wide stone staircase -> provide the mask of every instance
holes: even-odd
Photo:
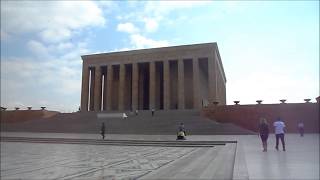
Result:
[[[137,116],[131,112],[125,112],[129,117],[124,119],[119,116],[120,112],[88,112],[66,113],[60,113],[53,117],[47,118],[37,119],[19,123],[10,123],[2,124],[1,129],[3,131],[36,132],[65,133],[99,133],[100,131],[101,123],[104,122],[106,126],[106,133],[111,134],[176,134],[178,128],[180,123],[184,123],[188,135],[200,135],[221,134],[225,135],[230,134],[250,134],[254,133],[230,123],[220,123],[200,116],[200,112],[196,110],[173,110],[171,111],[156,111],[154,116],[151,115],[151,111],[139,111]]]

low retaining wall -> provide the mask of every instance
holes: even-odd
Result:
[[[59,113],[60,112],[55,111],[39,110],[14,110],[10,111],[1,111],[1,123],[13,123],[26,121],[34,119],[47,118],[51,117]]]
[[[303,120],[305,127],[305,132],[310,133],[319,133],[319,103],[291,103],[289,104],[267,104],[245,105],[213,105],[202,110],[202,115],[222,123],[231,123],[256,132],[258,131],[258,125],[260,117],[265,117],[267,120],[271,128],[271,132],[273,132],[272,123],[279,117],[283,119],[286,125],[286,132],[293,133],[297,133],[297,124],[299,120]]]

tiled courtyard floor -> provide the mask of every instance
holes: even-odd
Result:
[[[1,179],[11,178],[16,179],[24,178],[27,179],[54,179],[93,178],[95,179],[103,177],[111,179],[137,178],[159,168],[164,165],[182,157],[183,156],[196,150],[196,148],[164,147],[130,146],[131,147],[119,146],[102,146],[82,145],[60,144],[21,143],[14,143],[8,142],[1,144]]]
[[[204,165],[210,163],[210,158],[214,159],[215,149],[220,147],[207,148],[191,147],[163,147],[141,146],[116,146],[68,144],[29,143],[11,142],[1,142],[1,179],[76,179],[80,178],[85,179],[91,178],[96,179],[117,179],[144,178],[148,179],[149,177],[160,178],[165,173],[170,175],[170,170],[181,171],[180,178],[183,174],[191,176],[200,172],[201,168],[208,168],[201,173],[203,174],[211,168]],[[319,134],[306,134],[303,138],[296,134],[285,134],[287,152],[274,150],[275,140],[274,135],[270,135],[268,142],[268,152],[262,152],[261,142],[257,135],[228,135],[188,136],[188,141],[207,141],[238,140],[238,146],[243,148],[245,162],[247,169],[249,179],[297,179],[301,180],[314,179],[319,179]],[[100,135],[92,134],[65,134],[35,133],[1,133],[1,136],[22,137],[51,137],[91,139],[98,139]],[[165,135],[156,135],[152,136],[142,135],[114,135],[107,135],[107,139],[129,139],[152,140],[175,140],[175,136]],[[192,157],[199,156],[198,160],[191,166],[186,159]],[[178,169],[175,165],[184,166],[184,169]],[[188,169],[194,169],[190,173]],[[211,164],[213,169],[214,164]]]

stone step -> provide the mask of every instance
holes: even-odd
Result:
[[[184,111],[158,111],[154,117],[151,116],[150,111],[142,111],[138,116],[132,115],[125,119],[119,118],[97,118],[97,113],[93,112],[75,113],[61,113],[53,117],[45,119],[37,119],[15,124],[4,124],[0,127],[2,131],[29,132],[41,132],[64,133],[99,133],[102,121],[106,123],[106,133],[119,134],[169,134],[174,135],[176,134],[180,123],[184,123],[187,133],[191,135],[228,134],[252,134],[252,132],[234,125],[232,124],[222,124],[197,115],[198,111],[192,110]]]
[[[219,145],[224,145],[227,143],[236,143],[236,141],[158,141],[136,140],[108,140],[86,139],[82,139],[60,138],[36,138],[16,137],[1,137],[1,141],[4,142],[18,142],[39,143],[48,143],[69,144],[78,144],[99,145],[110,145],[131,146],[165,146],[170,147],[168,146],[179,147],[211,147]]]

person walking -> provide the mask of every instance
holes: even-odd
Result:
[[[275,128],[276,144],[276,150],[279,150],[278,146],[279,144],[279,139],[280,139],[282,144],[283,150],[284,151],[286,151],[285,147],[284,132],[284,128],[286,127],[284,122],[282,121],[280,117],[273,123],[273,125]]]
[[[122,116],[123,119],[127,119],[128,117],[126,113],[123,113]]]
[[[267,150],[267,141],[269,134],[269,126],[267,120],[264,118],[260,118],[259,128],[259,132],[263,147],[263,152],[266,152]]]
[[[300,120],[298,123],[298,129],[301,137],[305,136],[304,135],[304,123]]]
[[[151,111],[152,112],[152,116],[154,116],[155,109],[153,107]]]
[[[101,128],[101,131],[100,132],[102,136],[102,139],[106,138],[105,137],[105,125],[103,121]]]

